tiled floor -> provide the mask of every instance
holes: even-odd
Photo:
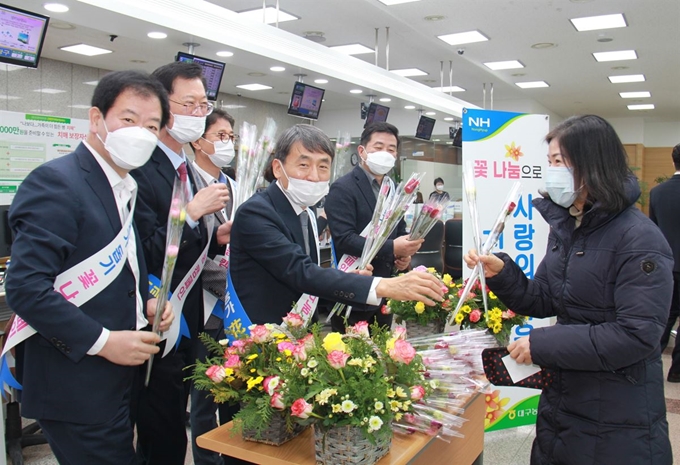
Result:
[[[535,435],[535,429],[532,425],[519,428],[489,433],[485,434],[484,465],[525,465],[529,463],[531,445]],[[680,457],[680,383],[669,383],[665,382],[670,437],[675,457]],[[56,461],[52,456],[48,445],[28,447],[24,451],[24,465],[56,465]],[[670,362],[670,348],[663,355],[664,369],[666,373]],[[189,450],[184,464],[192,464],[192,458]]]

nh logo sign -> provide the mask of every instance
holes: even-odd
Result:
[[[490,119],[488,118],[484,119],[479,117],[477,118],[469,117],[468,120],[468,125],[471,127],[490,127]]]

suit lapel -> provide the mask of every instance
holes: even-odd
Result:
[[[271,199],[274,207],[281,217],[284,223],[289,230],[294,242],[304,248],[304,242],[301,224],[299,219],[290,203],[276,183],[272,183],[267,189],[267,193]]]
[[[364,171],[360,166],[356,166],[352,172],[356,183],[366,202],[371,212],[375,209],[376,203],[376,199],[370,183]]]
[[[77,157],[85,179],[88,184],[102,204],[113,229],[118,233],[122,226],[118,209],[114,195],[108,179],[90,151],[82,143],[74,150]]]
[[[173,167],[172,164],[165,153],[161,148],[157,146],[152,155],[151,161],[155,166],[157,171],[161,176],[168,184],[171,192],[174,185],[174,181],[176,177],[176,172]]]

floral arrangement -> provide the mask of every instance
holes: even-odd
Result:
[[[441,217],[443,213],[449,205],[449,201],[440,202],[430,198],[422,207],[419,213],[414,220],[410,230],[409,240],[415,240],[423,238],[427,235]]]
[[[468,282],[461,279],[454,284],[456,291],[450,295],[450,306],[458,306],[460,300],[464,300],[460,310],[454,317],[454,323],[459,325],[463,328],[470,328],[485,329],[494,335],[500,345],[507,345],[513,327],[517,325],[523,326],[529,318],[517,314],[511,310],[487,287],[483,290],[479,280],[472,286],[468,294],[464,296],[464,292],[468,287]],[[489,310],[485,313],[483,298],[485,292]]]
[[[443,302],[438,302],[433,306],[428,306],[424,303],[420,301],[401,301],[390,299],[387,303],[387,307],[382,310],[383,313],[391,313],[395,315],[397,324],[406,321],[412,321],[424,326],[431,322],[445,322],[449,315],[452,308],[451,303],[452,296],[447,296]],[[453,292],[455,284],[449,274],[440,275],[434,268],[427,268],[421,265],[415,268],[414,271],[427,272],[433,275],[445,284],[446,287],[445,292]]]

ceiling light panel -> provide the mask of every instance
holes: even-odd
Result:
[[[391,98],[380,98],[379,101],[384,103],[391,102]]]
[[[337,46],[330,47],[330,48],[346,55],[354,55],[370,53],[375,53],[375,51],[361,44],[352,44]]]
[[[416,2],[422,0],[377,0],[384,4],[388,6],[396,5],[399,4]]]
[[[255,91],[272,89],[272,87],[270,86],[254,83],[252,84],[238,85],[235,87],[242,89],[251,91]]]
[[[217,54],[216,55],[220,57],[231,57],[235,54],[233,52],[229,51],[219,51],[215,53]]]
[[[611,15],[606,15],[569,19],[578,32],[582,32],[587,31],[607,29],[627,27],[625,19],[622,14],[609,14]]]
[[[639,104],[637,105],[629,105],[626,107],[630,110],[652,110],[655,108],[654,104]]]
[[[329,81],[326,79],[317,79],[313,81],[317,84],[327,84]]]
[[[34,92],[38,92],[48,94],[57,94],[67,92],[64,90],[57,89],[51,88],[43,88],[39,89],[35,89]]]
[[[601,52],[597,52],[593,53],[594,58],[599,62],[617,61],[628,60],[632,60],[637,59],[637,55],[635,50],[622,50],[624,51]]]
[[[60,50],[70,52],[87,56],[94,56],[111,53],[113,51],[105,49],[84,44],[78,44],[70,46],[60,47]]]
[[[415,68],[409,68],[405,69],[398,69],[392,70],[390,71],[400,76],[405,77],[423,76],[428,75],[428,73],[419,69]]]
[[[255,22],[262,22],[263,18],[263,11],[261,7],[257,9],[239,12],[239,16]],[[264,20],[265,24],[275,24],[277,21],[277,9],[273,7],[265,7]],[[299,17],[292,15],[281,10],[278,10],[278,23],[300,19]]]
[[[167,38],[167,34],[163,32],[160,32],[156,31],[154,32],[150,32],[146,35],[150,38],[155,39],[163,39]]]
[[[485,41],[490,39],[480,32],[476,30],[466,32],[449,34],[438,36],[437,37],[441,40],[451,45],[460,45]]]
[[[624,83],[641,82],[645,82],[645,76],[642,74],[637,74],[633,75],[627,75],[609,76],[608,78],[611,83]]]
[[[62,13],[67,12],[69,11],[69,7],[65,5],[57,3],[47,3],[43,5],[46,10],[51,12],[58,13]]]
[[[535,88],[540,88],[549,87],[549,84],[544,81],[530,81],[526,82],[520,82],[514,83],[519,87],[524,89]]]
[[[524,68],[523,64],[516,60],[508,60],[510,61],[487,62],[483,64],[488,67],[488,68],[495,71],[498,70],[515,69],[520,68]]]
[[[353,89],[349,91],[350,93],[355,94],[359,94],[363,93],[363,90],[359,89]]]
[[[270,66],[270,71],[277,72],[281,72],[285,71],[286,68],[282,66],[272,66],[271,68]]]
[[[454,92],[465,92],[465,89],[458,86],[446,86],[444,87],[434,87],[433,90],[440,91],[445,93]]]
[[[619,95],[623,98],[650,98],[652,94],[648,91],[634,91],[632,92],[620,92]]]

